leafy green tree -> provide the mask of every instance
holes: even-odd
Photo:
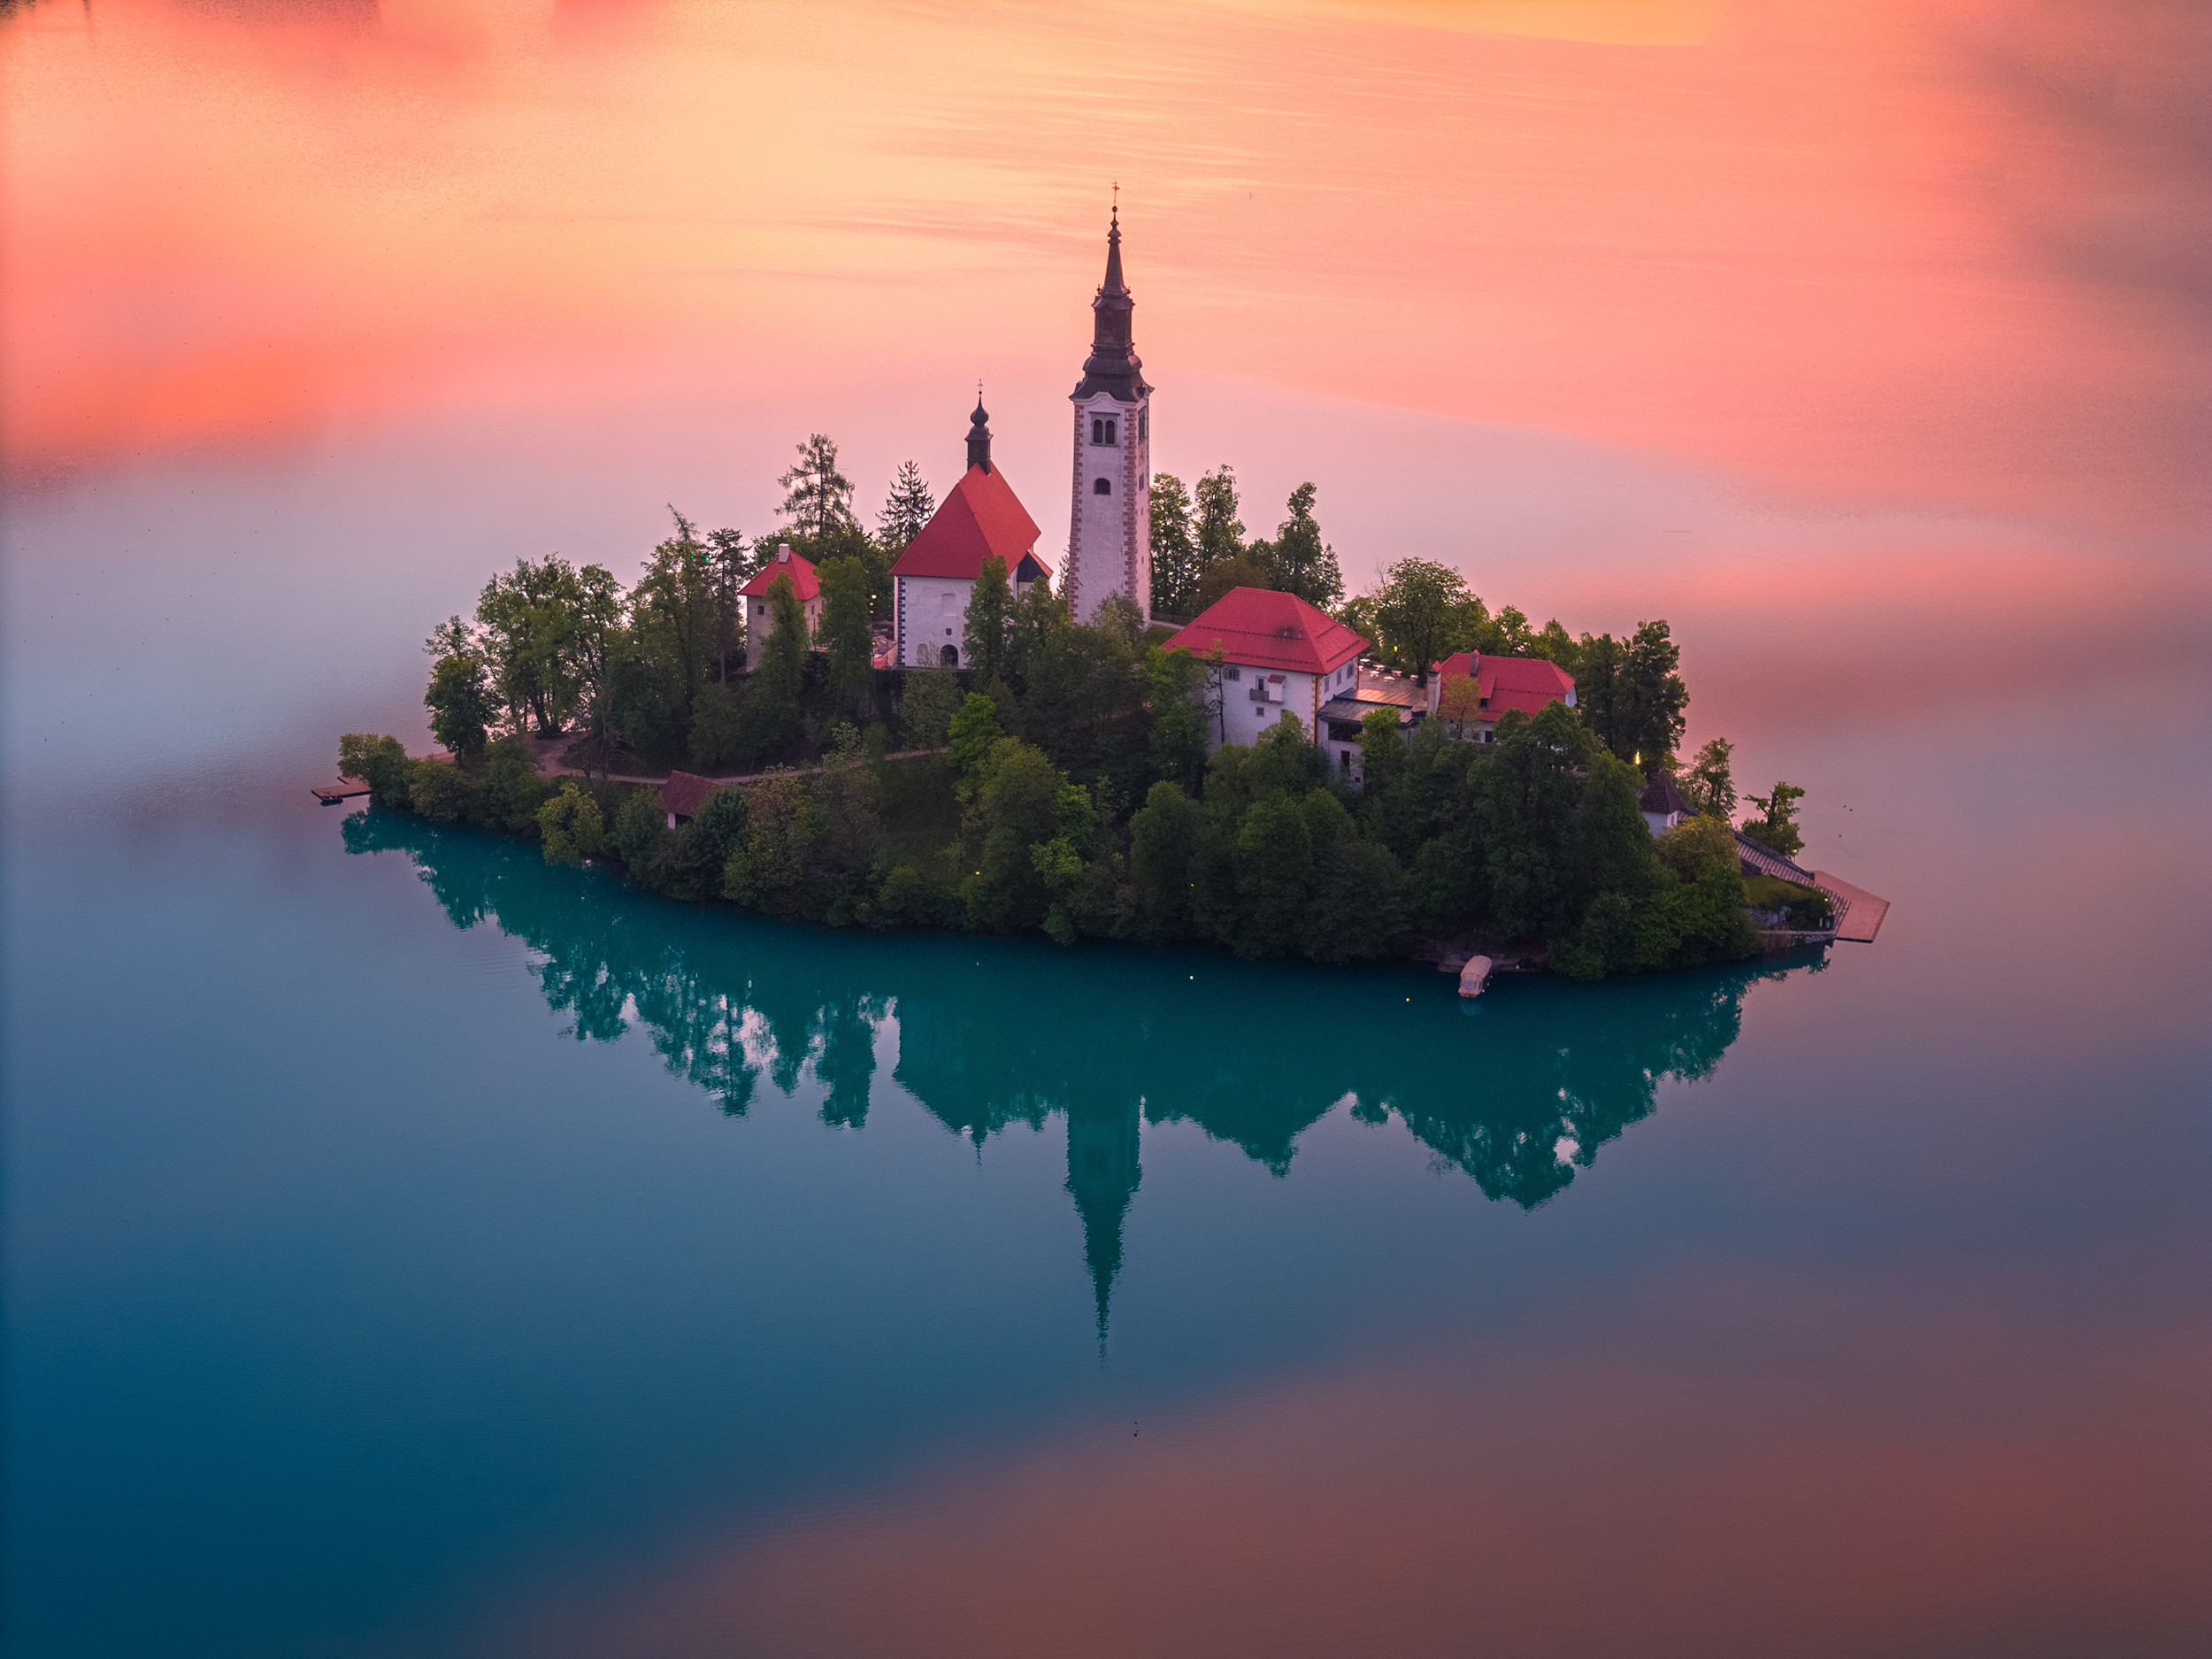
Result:
[[[817,433],[797,446],[799,460],[777,480],[787,492],[780,509],[799,535],[818,541],[835,530],[856,525],[851,505],[854,486],[839,470],[837,444],[826,435]]]
[[[664,844],[673,837],[665,824],[666,815],[655,789],[643,787],[628,791],[617,811],[611,841],[615,851],[634,877],[644,877],[663,851]]]
[[[1194,930],[1194,885],[1199,847],[1207,829],[1203,811],[1174,781],[1164,781],[1153,785],[1143,806],[1129,819],[1130,871],[1138,902],[1141,934],[1156,941],[1188,937]]]
[[[995,745],[977,804],[980,844],[979,862],[962,888],[972,924],[986,930],[1006,931],[1042,926],[1049,895],[1031,849],[1053,839],[1058,830],[1060,795],[1066,780],[1042,752],[1014,738],[1002,738]]]
[[[1401,732],[1398,711],[1394,708],[1374,709],[1362,718],[1360,739],[1362,787],[1371,796],[1386,793],[1399,782],[1406,764],[1406,747]]]
[[[560,792],[541,806],[538,818],[542,854],[547,864],[575,865],[602,851],[605,844],[604,821],[597,800],[572,780],[563,783]]]
[[[726,526],[711,532],[707,535],[709,582],[713,614],[717,680],[726,685],[729,679],[729,657],[741,648],[743,627],[741,588],[756,570],[753,555],[742,534]]]
[[[455,823],[468,815],[475,789],[469,777],[454,764],[426,758],[411,762],[409,787],[410,804],[418,814],[434,822]]]
[[[411,768],[403,746],[396,738],[368,733],[347,733],[340,739],[339,773],[341,778],[356,780],[369,786],[373,798],[396,807],[404,807],[409,803]]]
[[[1259,544],[1274,588],[1292,593],[1323,609],[1339,603],[1343,595],[1343,585],[1335,554],[1324,540],[1313,511],[1317,488],[1310,480],[1297,487],[1286,503],[1291,516],[1279,526],[1273,541]]]
[[[1532,718],[1517,710],[1506,710],[1496,723],[1494,752],[1481,770],[1473,802],[1486,856],[1493,911],[1508,937],[1563,937],[1578,920],[1573,861],[1576,811],[1580,793],[1578,774],[1592,754],[1592,741],[1571,711],[1554,703]]]
[[[936,505],[929,488],[917,463],[909,459],[900,466],[879,519],[879,540],[894,557],[903,551],[931,519]]]
[[[490,697],[488,672],[481,658],[472,654],[442,657],[434,665],[424,701],[430,712],[432,734],[441,744],[457,756],[472,759],[481,753],[488,740],[488,726],[499,712]]]
[[[1154,645],[1147,648],[1141,660],[1145,700],[1149,715],[1151,765],[1156,777],[1192,790],[1202,787],[1207,751],[1206,664],[1184,648],[1170,652]]]
[[[811,853],[828,828],[828,814],[803,775],[785,772],[751,787],[745,827],[724,866],[722,895],[733,902],[772,914],[797,917],[809,913],[816,892],[810,869]]]
[[[541,764],[534,742],[524,733],[510,733],[491,742],[486,755],[483,787],[479,804],[485,823],[512,834],[533,840],[538,834],[537,812],[552,789],[541,777]]]
[[[1048,581],[1039,579],[1014,600],[1009,611],[1001,672],[1010,687],[1026,690],[1040,655],[1064,640],[1074,625],[1063,598],[1053,591]]]
[[[959,774],[957,788],[961,800],[973,801],[983,787],[993,752],[1003,735],[995,702],[982,693],[968,693],[949,721],[949,760]]]
[[[1761,817],[1742,826],[1743,835],[1788,858],[1803,850],[1803,838],[1795,822],[1798,803],[1807,794],[1803,788],[1778,781],[1769,795],[1746,796],[1748,804],[1759,810]]]
[[[709,547],[696,536],[695,526],[672,507],[677,534],[657,546],[630,597],[632,641],[657,695],[653,747],[681,753],[689,735],[696,695],[716,656],[716,621]]]
[[[1262,957],[1287,955],[1298,943],[1304,907],[1313,888],[1315,876],[1311,833],[1304,816],[1286,792],[1278,789],[1254,802],[1244,814],[1235,840],[1234,872],[1241,921],[1233,942],[1240,956]]]
[[[1617,757],[1640,764],[1647,778],[1670,766],[1685,726],[1688,694],[1678,673],[1679,649],[1671,640],[1668,624],[1663,619],[1640,623],[1629,641],[1615,641],[1609,634],[1581,637],[1577,671],[1578,705],[1586,724]]]
[[[1156,614],[1188,620],[1196,614],[1195,600],[1201,562],[1192,521],[1192,503],[1184,484],[1172,474],[1155,473],[1151,479],[1148,503],[1151,556],[1151,611]]]
[[[1194,533],[1201,571],[1220,560],[1242,557],[1246,552],[1245,526],[1240,518],[1236,483],[1232,467],[1225,463],[1217,471],[1202,475],[1192,490],[1196,517]]]
[[[1202,613],[1238,587],[1268,590],[1272,585],[1272,574],[1265,564],[1240,553],[1208,564],[1199,580],[1194,602],[1195,611]]]
[[[1688,772],[1678,780],[1678,787],[1694,812],[1728,823],[1732,821],[1738,802],[1732,770],[1732,744],[1717,737],[1709,740],[1698,752]]]
[[[580,684],[573,660],[575,571],[556,554],[535,564],[519,559],[513,572],[495,575],[480,595],[476,612],[493,680],[494,694],[518,728],[528,720],[541,736],[552,736],[562,729],[572,710]]]
[[[695,703],[693,723],[688,742],[688,756],[693,764],[711,772],[733,764],[743,750],[744,737],[739,701],[726,683],[716,680],[702,687]]]
[[[901,735],[906,747],[916,749],[936,749],[945,746],[952,718],[961,708],[964,698],[956,678],[950,673],[924,671],[906,673],[898,711]],[[992,715],[995,736],[995,709]]]
[[[1006,664],[1008,633],[1012,600],[1005,562],[994,553],[983,558],[979,577],[971,592],[964,625],[964,662],[976,672],[979,684],[1002,678]]]
[[[831,559],[818,567],[822,603],[821,642],[826,648],[830,679],[841,711],[865,712],[873,686],[873,638],[870,624],[871,597],[868,573],[858,559],[848,557]]]
[[[1462,610],[1472,597],[1459,572],[1434,561],[1408,557],[1386,570],[1373,613],[1382,650],[1402,670],[1411,673],[1425,686],[1432,665],[1456,647]]]
[[[612,573],[603,565],[588,565],[574,572],[569,586],[569,660],[581,707],[584,738],[581,747],[588,778],[595,759],[603,774],[611,769],[622,718],[618,682],[624,665],[633,659],[628,632],[623,626],[623,595]]]
[[[741,749],[745,758],[755,759],[784,749],[800,735],[802,720],[801,695],[804,677],[807,634],[804,613],[788,573],[777,576],[767,590],[774,624],[750,678],[740,712]]]

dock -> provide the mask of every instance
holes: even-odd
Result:
[[[342,780],[334,783],[311,787],[311,792],[324,805],[336,804],[347,799],[366,795],[371,792],[368,785],[360,781]]]
[[[1889,902],[1829,873],[1813,872],[1814,883],[1830,895],[1836,910],[1836,939],[1844,941],[1872,943],[1889,908]]]

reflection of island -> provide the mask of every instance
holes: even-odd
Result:
[[[1140,1179],[1140,1122],[1188,1121],[1283,1175],[1302,1132],[1346,1099],[1363,1123],[1398,1121],[1440,1160],[1470,1174],[1486,1195],[1532,1208],[1564,1188],[1602,1144],[1653,1110],[1659,1079],[1705,1077],[1737,1036],[1746,988],[1786,970],[1737,968],[1577,988],[1541,982],[1513,987],[1466,1019],[1448,986],[1408,1000],[1405,970],[1344,972],[1234,964],[1225,958],[910,935],[883,938],[796,927],[659,902],[608,880],[548,868],[526,845],[377,811],[344,820],[349,851],[404,851],[459,927],[490,920],[532,946],[543,993],[579,1039],[611,1040],[641,1024],[672,1071],[700,1085],[733,1116],[746,1112],[762,1073],[787,1094],[809,1068],[825,1092],[824,1120],[856,1128],[865,1123],[879,1027],[889,1018],[899,1037],[895,1079],[949,1128],[978,1145],[1014,1122],[1039,1128],[1056,1111],[1068,1123],[1068,1189],[1083,1220],[1102,1331],[1122,1256],[1122,1224]]]

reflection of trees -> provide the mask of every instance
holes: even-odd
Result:
[[[457,927],[490,920],[532,946],[542,993],[579,1039],[611,1040],[641,1023],[670,1071],[699,1085],[734,1115],[748,1110],[761,1070],[787,1094],[810,1067],[825,1094],[824,1121],[858,1128],[865,1120],[879,1025],[896,1010],[897,1079],[951,1130],[981,1142],[1015,1122],[1040,1128],[1055,1111],[1068,1119],[1068,1189],[1083,1217],[1101,1323],[1121,1258],[1121,1223],[1139,1181],[1139,1122],[1188,1121],[1283,1175],[1301,1133],[1348,1097],[1363,1122],[1399,1121],[1440,1159],[1466,1171],[1486,1195],[1533,1208],[1565,1187],[1603,1145],[1654,1109],[1660,1079],[1707,1077],[1737,1036],[1747,987],[1783,970],[1736,968],[1575,987],[1545,982],[1503,986],[1471,1018],[1428,995],[1402,1002],[1401,976],[1234,964],[1217,957],[931,936],[865,936],[795,927],[657,901],[609,880],[548,868],[527,845],[373,811],[344,821],[349,851],[404,851]]]

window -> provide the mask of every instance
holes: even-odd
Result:
[[[1109,495],[1111,492],[1110,480],[1105,477],[1101,477],[1095,480],[1093,487],[1094,495]]]
[[[1141,441],[1148,441],[1148,410],[1140,411],[1139,421],[1139,437]]]
[[[947,590],[940,595],[940,607],[941,614],[949,615],[954,612],[956,597],[955,594]]]
[[[1112,446],[1118,442],[1118,419],[1111,417],[1094,417],[1091,423],[1091,442],[1094,445]]]
[[[1240,680],[1240,669],[1234,665],[1226,665],[1222,672],[1222,676],[1225,681],[1237,681]]]

